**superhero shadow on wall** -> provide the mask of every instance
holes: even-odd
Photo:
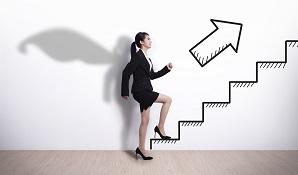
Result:
[[[122,145],[122,150],[129,149],[131,141],[129,135],[132,126],[137,126],[131,122],[136,122],[132,117],[133,108],[136,107],[131,99],[127,102],[124,103],[120,95],[120,86],[122,69],[126,65],[130,58],[129,53],[131,40],[128,36],[123,36],[119,38],[116,45],[112,51],[109,51],[91,39],[76,31],[64,28],[54,28],[56,29],[47,30],[34,35],[27,38],[20,43],[18,47],[20,52],[26,54],[28,51],[28,45],[35,45],[51,58],[62,63],[66,63],[78,60],[84,63],[92,65],[111,65],[105,75],[103,91],[104,101],[108,103],[110,102],[112,98],[116,101],[121,111],[123,122],[123,127],[121,131]],[[115,88],[112,90],[113,84]]]

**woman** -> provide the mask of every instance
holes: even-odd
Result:
[[[122,77],[121,94],[122,98],[127,100],[129,95],[129,80],[132,73],[133,75],[133,82],[131,91],[135,100],[140,104],[141,118],[141,122],[139,130],[139,146],[136,150],[136,159],[138,154],[140,154],[144,160],[150,160],[154,158],[146,155],[145,149],[145,142],[147,127],[149,122],[150,114],[150,108],[154,102],[159,103],[163,103],[160,113],[159,125],[154,128],[155,134],[158,133],[162,139],[169,139],[172,137],[166,136],[164,128],[166,117],[170,107],[172,101],[170,97],[153,91],[152,83],[149,81],[158,78],[170,72],[173,67],[171,62],[158,72],[154,72],[152,63],[150,59],[147,54],[147,50],[151,47],[151,40],[148,34],[144,32],[139,32],[135,37],[135,41],[131,45],[131,59],[124,69],[122,73]],[[137,53],[135,45],[140,48]]]

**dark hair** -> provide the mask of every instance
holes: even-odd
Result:
[[[137,33],[135,37],[135,41],[131,44],[131,55],[132,57],[135,53],[136,55],[136,50],[135,46],[136,44],[138,48],[141,48],[141,45],[140,41],[144,41],[144,40],[146,37],[147,34],[149,37],[149,34],[145,32],[140,32],[138,33]]]

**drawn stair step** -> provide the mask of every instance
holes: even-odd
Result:
[[[203,121],[180,121],[178,122],[182,124],[180,125],[186,127],[187,126],[191,126],[195,127],[200,126],[202,125]]]
[[[263,69],[267,68],[265,69],[271,68],[275,68],[273,69],[278,68],[285,68],[286,63],[284,62],[257,62],[257,63],[259,66],[259,68]]]
[[[221,108],[226,107],[231,103],[227,102],[204,102],[204,107],[209,108]]]

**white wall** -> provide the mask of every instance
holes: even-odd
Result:
[[[202,101],[228,101],[228,80],[255,80],[255,61],[284,61],[284,41],[288,39],[298,39],[297,2],[293,1],[176,1],[114,1],[73,1],[1,0],[0,9],[0,149],[84,149],[104,150],[135,149],[138,143],[138,129],[140,121],[139,107],[132,97],[127,101],[120,99],[120,80],[122,70],[129,60],[129,46],[138,31],[145,31],[149,33],[153,41],[149,55],[153,61],[155,70],[160,69],[169,62],[173,62],[174,68],[169,74],[152,82],[156,91],[172,96],[173,102],[166,124],[167,134],[177,138],[177,121],[182,120],[200,120]],[[298,149],[297,109],[295,106],[298,100],[297,58],[298,52],[292,49],[288,57],[288,64],[284,69],[259,72],[259,83],[249,90],[233,90],[231,105],[225,109],[207,110],[204,124],[197,128],[182,128],[181,133],[181,141],[174,145],[156,145],[157,149]],[[215,19],[241,23],[243,26],[238,53],[229,48],[203,68],[197,63],[188,50],[215,29],[209,19]],[[153,137],[153,129],[158,121],[160,104],[154,104],[151,111],[151,119],[148,129],[146,145],[149,149],[149,139]]]

